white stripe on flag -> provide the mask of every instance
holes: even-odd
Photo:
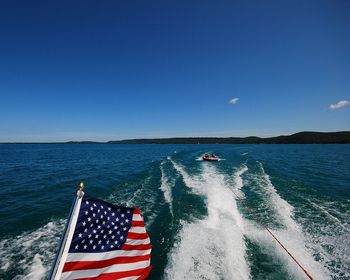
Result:
[[[147,249],[149,250],[117,250],[108,252],[96,253],[69,253],[66,262],[83,261],[93,261],[106,260],[117,257],[132,256],[141,256],[150,254],[151,250],[152,249]]]
[[[141,215],[139,214],[133,214],[133,216],[132,220],[135,221],[143,221],[143,219]]]
[[[145,227],[131,227],[129,231],[129,232],[138,233],[146,233]]]
[[[140,261],[142,262],[137,262],[130,264],[118,264],[114,265],[104,268],[99,269],[79,270],[67,272],[62,273],[62,275],[61,280],[75,279],[79,279],[91,277],[96,277],[104,273],[121,272],[145,268],[149,266],[150,265],[150,261]]]
[[[127,239],[126,243],[124,244],[131,245],[143,245],[150,244],[150,239],[148,238],[144,239]]]

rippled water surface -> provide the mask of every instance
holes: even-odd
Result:
[[[256,219],[267,225],[315,279],[350,279],[350,145],[130,145],[86,144],[82,145],[56,144],[1,144],[0,149],[0,254],[0,279],[45,279],[50,269],[75,192],[75,186],[82,179],[85,183],[87,193],[113,203],[141,207],[153,245],[151,279],[306,279],[302,271],[278,245]],[[204,162],[199,159],[206,152],[215,153],[223,159],[218,162]],[[247,205],[255,212],[255,217],[248,210]]]

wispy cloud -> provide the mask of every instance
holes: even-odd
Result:
[[[336,110],[334,109],[339,109],[347,106],[350,105],[350,102],[347,100],[343,100],[339,101],[339,102],[335,104],[331,104],[329,107],[329,109]]]
[[[229,102],[229,104],[234,105],[236,105],[239,100],[240,99],[236,97],[236,98],[231,99]]]

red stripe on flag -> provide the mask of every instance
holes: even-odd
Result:
[[[85,280],[97,280],[95,279],[102,280],[113,280],[127,277],[138,276],[137,280],[141,280],[146,279],[152,267],[150,266],[147,267],[142,269],[139,269],[122,272],[118,272],[108,273],[102,274],[96,277],[86,278],[82,278]]]
[[[146,250],[151,249],[151,244],[147,244],[135,245],[131,245],[123,244],[122,246],[122,250]]]
[[[127,236],[128,239],[144,239],[148,238],[148,234],[146,233],[137,233],[129,232]]]
[[[150,255],[144,255],[144,256],[122,257],[116,257],[111,259],[96,261],[85,261],[69,262],[65,263],[63,270],[63,272],[78,270],[97,269],[106,267],[117,264],[121,264],[132,263],[142,261],[146,261],[150,259]]]
[[[140,214],[141,216],[141,213],[139,209],[140,208],[135,208],[133,214]]]
[[[152,268],[152,266],[148,266],[150,267],[145,268],[143,272],[137,280],[142,280],[147,278]]]
[[[132,224],[132,226],[135,227],[145,227],[145,225],[143,221],[134,221],[133,219]]]

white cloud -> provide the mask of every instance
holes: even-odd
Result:
[[[231,99],[229,102],[229,104],[233,105],[237,104],[238,100],[240,99],[236,97],[236,98]]]
[[[336,110],[334,109],[339,109],[344,107],[350,105],[350,102],[347,100],[343,100],[339,101],[339,102],[335,104],[331,104],[329,107],[329,109]]]

